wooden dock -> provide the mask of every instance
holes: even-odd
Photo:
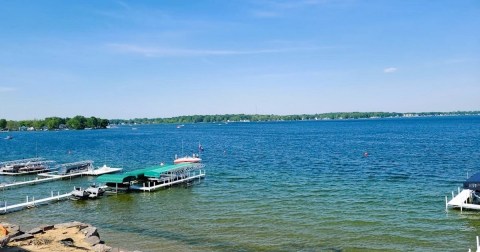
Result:
[[[30,201],[27,195],[26,202],[18,204],[10,205],[9,206],[5,200],[4,205],[4,206],[0,208],[0,214],[6,214],[10,212],[15,211],[22,210],[22,209],[35,207],[43,204],[47,204],[53,201],[58,201],[66,199],[70,197],[72,193],[61,194],[58,191],[56,196],[53,192],[52,190],[51,197],[35,200],[34,196]]]
[[[154,181],[150,181],[146,183],[142,183],[144,184],[142,186],[138,185],[134,185],[130,186],[131,189],[145,191],[152,191],[165,187],[171,186],[177,184],[186,183],[190,181],[194,181],[196,179],[200,179],[206,176],[206,175],[205,171],[200,170],[200,172],[199,173],[194,175],[188,176],[184,178],[173,180],[167,180],[160,182]]]

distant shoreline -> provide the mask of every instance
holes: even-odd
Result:
[[[40,120],[29,120],[17,121],[0,119],[0,132],[17,131],[77,130],[102,129],[108,128],[115,125],[131,125],[154,124],[173,124],[196,123],[219,123],[242,122],[261,122],[284,121],[302,121],[335,120],[367,119],[390,118],[403,118],[426,117],[459,116],[480,116],[480,111],[456,111],[454,112],[425,112],[407,113],[385,112],[341,112],[314,114],[283,115],[235,114],[213,115],[192,115],[167,118],[145,118],[123,119],[112,119],[110,120],[92,117],[88,118],[81,116],[77,116],[73,118],[67,118],[51,117]]]
[[[480,115],[480,111],[457,111],[453,112],[429,112],[407,113],[385,112],[341,112],[314,114],[282,115],[235,114],[215,115],[197,115],[183,116],[168,118],[149,118],[121,119],[109,119],[110,125],[158,124],[167,123],[181,124],[186,123],[218,123],[241,122],[257,122],[280,121],[303,121],[326,120],[364,119],[389,118],[402,118],[419,117],[442,116],[476,116]]]

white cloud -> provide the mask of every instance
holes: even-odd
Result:
[[[385,68],[383,71],[388,74],[389,73],[393,73],[397,71],[399,69],[394,67],[388,67],[390,68]]]
[[[280,53],[298,51],[310,51],[324,49],[328,49],[331,47],[310,47],[288,48],[265,49],[247,50],[229,50],[207,49],[187,49],[175,48],[155,47],[151,47],[141,46],[130,44],[119,44],[114,43],[106,45],[112,49],[116,52],[123,53],[127,53],[138,54],[147,57],[186,57],[209,56],[221,56],[244,55],[263,54],[276,53]]]

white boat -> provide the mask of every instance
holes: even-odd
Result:
[[[99,176],[105,174],[119,172],[124,168],[114,168],[104,165],[98,168],[94,168],[93,161],[87,160],[86,161],[82,161],[60,165],[57,171],[37,174],[38,176],[45,177],[58,177],[67,178],[86,175],[89,176]]]
[[[198,154],[194,154],[191,156],[186,156],[178,158],[179,157],[175,156],[174,163],[174,164],[187,163],[200,163],[202,160],[199,156]]]
[[[71,193],[71,199],[75,200],[84,199],[95,199],[103,195],[105,191],[104,188],[96,186],[97,185],[92,185],[87,188],[83,190],[82,189],[78,187],[74,187],[74,189]]]

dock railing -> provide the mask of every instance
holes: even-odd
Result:
[[[35,199],[34,195],[30,200],[28,195],[27,197],[26,195],[26,201],[23,203],[16,204],[12,205],[8,205],[6,200],[5,202],[4,200],[4,206],[0,208],[0,214],[5,214],[12,211],[21,210],[21,209],[35,207],[42,204],[46,204],[53,201],[59,201],[67,198],[71,196],[71,193],[62,194],[58,191],[56,196],[52,190],[51,192],[51,196],[46,198],[40,199],[35,200]]]

